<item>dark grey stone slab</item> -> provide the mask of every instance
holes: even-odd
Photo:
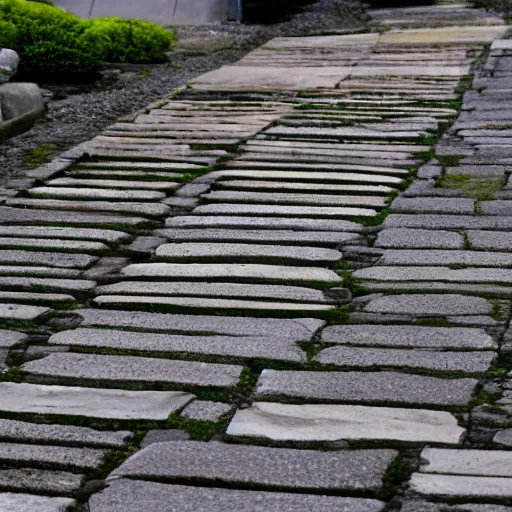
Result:
[[[136,330],[161,331],[168,333],[213,334],[237,336],[275,336],[288,337],[309,341],[317,330],[324,325],[324,321],[309,318],[291,319],[224,317],[209,315],[200,316],[194,315],[172,315],[153,313],[87,309],[74,310],[83,318],[82,326],[130,328]]]
[[[15,250],[2,250],[0,253],[0,264],[29,265],[54,267],[59,268],[72,268],[83,269],[88,267],[98,260],[98,257],[85,254],[70,254],[63,252],[46,252]]]
[[[84,475],[58,471],[52,471],[37,469],[31,469],[0,469],[0,488],[16,491],[32,492],[55,495],[62,495],[67,496],[71,495],[81,487],[85,479]]]
[[[90,354],[66,353],[53,353],[43,359],[28,362],[22,365],[22,370],[29,375],[36,377],[99,380],[117,383],[127,381],[146,383],[163,383],[176,385],[223,387],[231,387],[235,386],[242,370],[240,366],[203,363],[163,359],[126,356],[106,356]]]
[[[90,512],[139,512],[143,509],[147,512],[209,512],[282,512],[286,510],[297,512],[353,512],[382,512],[386,503],[375,500],[274,492],[251,491],[198,487],[189,487],[178,485],[167,485],[158,483],[124,479],[112,480],[106,490],[92,496],[89,502]],[[44,510],[43,512],[60,512],[62,511]]]
[[[512,217],[493,217],[460,215],[436,215],[420,214],[416,215],[396,214],[390,214],[383,223],[385,227],[413,228],[428,229],[475,229],[498,230],[508,230],[512,229]]]
[[[195,397],[191,394],[171,391],[166,392],[152,391],[131,391],[111,389],[73,387],[61,386],[49,386],[21,383],[2,382],[0,386],[0,410],[15,413],[30,413],[78,416],[97,418],[161,420],[166,420],[170,415],[183,407]]]
[[[404,198],[402,197],[395,200],[391,205],[391,211],[405,213],[437,213],[460,214],[472,214],[474,211],[474,205],[475,201],[471,199],[457,198]]]
[[[361,450],[322,452],[318,451],[272,448],[244,445],[233,445],[216,442],[202,443],[185,441],[162,443],[151,445],[125,461],[111,476],[141,477],[145,479],[190,480],[198,479],[218,483],[222,482],[269,489],[336,490],[375,490],[380,488],[383,475],[389,465],[398,456],[395,450]]]
[[[456,328],[398,325],[335,325],[326,327],[322,332],[322,341],[329,343],[335,343],[359,346],[376,346],[415,348],[450,349],[497,349],[497,344],[484,329],[470,328]]]
[[[450,352],[430,350],[411,350],[380,348],[343,347],[339,346],[324,349],[316,356],[315,360],[324,365],[348,368],[377,368],[381,369],[392,368],[408,368],[434,370],[450,372],[473,373],[481,373],[486,372],[497,354],[493,352]]]
[[[53,335],[50,339],[49,343],[67,346],[86,347],[99,347],[124,350],[156,352],[213,355],[235,358],[259,358],[299,362],[305,361],[305,355],[298,347],[292,338],[279,338],[274,336],[264,337],[206,336],[191,336],[135,332],[119,331],[108,329],[76,329],[61,332]]]
[[[375,247],[394,248],[405,248],[422,249],[426,248],[441,249],[462,249],[464,246],[464,238],[462,234],[450,231],[436,230],[437,231],[418,229],[396,228],[388,228],[380,232],[375,243]]]
[[[71,445],[101,447],[121,447],[134,435],[129,431],[120,431],[116,432],[100,431],[89,428],[69,425],[42,424],[4,419],[0,419],[0,440],[13,442],[40,443],[45,443],[59,445]]]
[[[452,407],[465,407],[469,401],[478,381],[474,379],[446,379],[391,372],[325,372],[264,370],[258,382],[255,392],[256,397],[260,400],[270,400],[283,398],[336,403],[387,404],[407,404]]]
[[[371,300],[364,310],[373,313],[384,313],[421,316],[473,315],[488,314],[492,313],[492,305],[486,300],[482,298],[451,294],[444,295],[426,294],[418,294],[416,295],[402,295],[381,297]]]
[[[69,447],[14,443],[0,443],[0,461],[4,464],[42,464],[55,467],[59,467],[79,469],[93,469],[101,465],[107,451],[98,449]]]

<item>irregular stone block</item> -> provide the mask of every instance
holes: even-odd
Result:
[[[233,405],[217,402],[212,402],[196,400],[186,407],[182,413],[182,417],[194,420],[203,421],[218,422],[224,417],[231,413],[234,409]]]
[[[0,509],[11,512],[26,512],[30,510],[36,510],[39,512],[66,512],[71,505],[75,504],[74,499],[64,498],[50,498],[42,496],[12,493],[0,493]]]

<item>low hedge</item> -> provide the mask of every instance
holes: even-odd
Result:
[[[0,46],[16,50],[21,57],[19,73],[28,76],[55,75],[74,75],[88,73],[97,69],[104,61],[117,62],[148,63],[165,61],[165,53],[172,48],[176,38],[173,33],[157,25],[145,21],[116,18],[104,18],[85,20],[46,3],[23,0],[0,0]]]

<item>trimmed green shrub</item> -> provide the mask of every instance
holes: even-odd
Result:
[[[116,18],[85,20],[47,4],[30,0],[0,0],[0,46],[11,48],[20,54],[20,73],[25,76],[66,75],[74,75],[88,73],[98,69],[103,61],[142,63],[161,62],[165,60],[165,52],[171,50],[176,38],[174,34],[157,25],[145,21]]]

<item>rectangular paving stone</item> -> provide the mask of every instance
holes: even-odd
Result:
[[[491,215],[512,216],[512,200],[496,200],[492,201],[481,201],[480,204],[481,210],[484,215]]]
[[[53,267],[85,269],[97,261],[98,257],[85,254],[71,254],[63,252],[43,252],[37,251],[9,250],[5,249],[0,252],[0,264],[4,265],[8,264],[21,265],[31,265]]]
[[[8,236],[17,237],[53,238],[57,239],[68,240],[74,239],[81,240],[96,240],[108,243],[114,243],[130,237],[131,236],[123,232],[105,229],[73,228],[56,227],[22,226],[0,226],[0,236],[4,237]]]
[[[165,420],[174,412],[180,409],[194,398],[194,395],[182,392],[166,391],[132,391],[112,389],[90,388],[59,386],[50,386],[22,383],[0,382],[0,410],[15,413],[29,413],[80,416],[96,418],[126,419]]]
[[[167,333],[214,334],[236,336],[278,336],[309,341],[317,330],[326,323],[322,320],[311,318],[283,319],[263,318],[248,318],[208,315],[173,315],[132,311],[85,309],[79,309],[73,311],[83,318],[81,325],[90,327],[127,328],[135,330],[159,331]]]
[[[81,274],[81,270],[62,268],[53,268],[42,266],[25,266],[21,265],[17,266],[0,265],[0,276],[46,277],[65,278],[78,278]]]
[[[276,441],[313,442],[334,442],[342,440],[361,441],[386,441],[390,442],[460,444],[465,430],[457,425],[457,419],[449,413],[420,409],[407,409],[343,405],[326,405],[314,404],[298,405],[263,402],[255,402],[250,408],[237,411],[227,430],[227,435],[236,438],[263,438]]]
[[[53,353],[42,359],[31,361],[22,365],[22,371],[32,376],[75,379],[100,380],[116,383],[127,381],[145,383],[163,383],[177,385],[219,387],[234,387],[238,380],[243,367],[232,365],[226,365],[130,356],[108,356],[89,354],[67,353]]]
[[[0,277],[0,286],[4,288],[21,289],[29,291],[46,290],[51,289],[56,291],[71,292],[86,292],[92,290],[96,285],[95,281],[76,279],[59,279],[49,278],[27,277],[19,277]]]
[[[119,331],[107,329],[84,329],[80,328],[63,332],[52,335],[49,341],[50,344],[78,347],[99,347],[125,350],[213,355],[242,359],[249,358],[259,358],[300,362],[305,361],[305,354],[301,351],[292,338],[260,337],[248,336],[244,337],[228,336],[191,336],[137,332]]]
[[[243,279],[247,281],[276,281],[299,282],[303,283],[312,282],[341,283],[343,279],[331,270],[313,267],[291,267],[275,265],[241,264],[182,264],[160,263],[151,263],[147,264],[132,264],[122,270],[122,274],[129,277],[154,277],[180,279]]]
[[[474,229],[497,230],[507,230],[512,229],[512,217],[490,217],[462,215],[434,215],[422,214],[416,215],[390,214],[383,223],[385,227],[415,228],[432,229]]]
[[[78,469],[93,469],[100,466],[108,450],[85,448],[70,447],[0,442],[0,462],[4,464],[41,464],[56,467],[62,467]]]
[[[403,512],[511,512],[510,507],[501,505],[485,504],[474,504],[468,503],[457,505],[450,505],[443,503],[435,503],[424,501],[412,500],[414,501],[405,501],[401,510]]]
[[[180,184],[178,182],[160,181],[148,181],[134,180],[130,181],[124,180],[98,180],[86,179],[64,178],[57,178],[47,182],[47,186],[54,187],[59,186],[66,187],[98,187],[105,188],[110,187],[114,189],[128,189],[135,190],[139,189],[144,190],[173,190],[179,188]]]
[[[476,499],[509,500],[512,495],[512,485],[511,478],[499,477],[465,476],[453,475],[445,475],[414,473],[411,477],[409,484],[412,491],[418,494],[425,496],[465,499]]]
[[[480,350],[497,349],[497,344],[490,335],[486,333],[484,329],[436,327],[401,325],[362,325],[331,325],[322,330],[321,341],[328,343],[337,343],[357,346],[419,348],[446,349],[467,349]]]
[[[5,493],[0,493],[0,510],[4,510],[10,512],[25,512],[29,510],[36,510],[39,512],[66,512],[70,506],[75,504],[75,500],[68,498],[61,497],[57,498],[51,498],[43,496],[7,492]]]
[[[10,348],[18,344],[23,343],[27,339],[27,335],[25,333],[0,329],[0,348]]]
[[[129,431],[120,431],[114,432],[104,431],[100,431],[89,428],[69,425],[61,425],[41,423],[31,423],[20,421],[4,419],[0,419],[0,440],[11,442],[40,443],[43,444],[88,446],[95,447],[113,447],[121,448],[134,435]]]
[[[478,381],[474,379],[446,379],[393,372],[328,372],[264,370],[259,379],[255,392],[256,398],[260,400],[286,399],[316,401],[334,403],[393,404],[427,405],[441,407],[465,407],[469,401]]]
[[[269,243],[283,243],[301,245],[338,245],[346,242],[359,240],[360,236],[356,233],[335,231],[331,232],[327,231],[306,231],[273,229],[221,229],[217,228],[213,229],[204,228],[202,229],[166,229],[156,230],[155,234],[166,237],[170,240],[177,242],[190,241],[240,242]],[[201,219],[206,217],[198,217]]]
[[[485,315],[492,313],[492,305],[486,300],[479,297],[472,297],[454,294],[439,295],[433,294],[425,294],[409,295],[400,295],[376,298],[371,300],[364,310],[371,313],[384,313],[404,315],[423,316],[473,315]]]
[[[455,250],[451,251],[443,250],[435,250],[433,249],[429,251],[425,250],[389,250],[383,251],[383,255],[378,263],[384,265],[420,265],[437,266],[456,265],[498,267],[506,267],[512,265],[512,258],[510,254],[506,252],[493,252],[462,250]]]
[[[410,198],[400,197],[391,203],[391,212],[414,213],[442,213],[465,214],[473,214],[475,201],[471,199],[457,198]]]
[[[512,473],[512,452],[493,450],[453,450],[447,449],[425,448],[422,452],[421,457],[424,462],[420,469],[422,473],[450,474],[461,475],[488,476],[510,477]]]
[[[322,219],[294,218],[251,217],[235,216],[196,216],[181,216],[166,218],[165,225],[171,228],[199,228],[203,229],[208,227],[223,228],[265,229],[270,230],[281,230],[343,232],[349,232],[360,233],[363,228],[361,224],[344,220]]]
[[[0,300],[7,301],[13,303],[31,304],[43,306],[67,306],[71,303],[75,302],[75,298],[73,296],[64,294],[40,293],[17,292],[7,291],[0,291]]]
[[[375,210],[368,208],[346,207],[299,206],[267,205],[236,204],[232,203],[213,203],[215,204],[201,205],[194,209],[194,214],[207,215],[252,215],[261,216],[266,214],[270,216],[306,217],[335,218],[360,217],[374,217],[378,214]]]
[[[398,456],[395,450],[350,450],[326,452],[228,444],[216,442],[202,443],[187,441],[161,443],[150,445],[128,459],[110,475],[117,476],[142,477],[149,480],[190,480],[199,479],[204,482],[227,483],[268,489],[335,490],[376,490],[380,488],[383,475],[389,465]]]
[[[195,262],[202,261],[247,261],[264,260],[282,263],[289,261],[312,264],[331,264],[340,260],[343,256],[338,250],[307,247],[295,247],[275,245],[220,243],[174,243],[160,245],[155,252],[155,259],[170,261],[190,261]]]
[[[387,228],[380,232],[374,245],[375,247],[394,248],[409,248],[420,249],[424,248],[443,249],[460,249],[464,248],[464,238],[462,234],[450,231],[438,230],[434,231],[430,230],[399,228]]]
[[[33,492],[45,494],[70,496],[83,485],[85,479],[84,475],[65,472],[23,468],[24,469],[0,469],[0,488],[16,491]]]
[[[278,126],[265,130],[265,135],[281,137],[301,137],[343,139],[344,140],[348,138],[362,140],[382,140],[411,141],[427,134],[423,131],[410,131],[402,130],[382,132],[378,128],[373,129],[353,127],[331,128],[297,127],[290,127]]]
[[[35,321],[47,313],[51,311],[51,309],[46,307],[33,306],[18,304],[13,304],[5,303],[0,305],[0,319],[3,320]]]
[[[365,280],[390,281],[436,281],[460,283],[468,282],[471,283],[483,283],[512,284],[512,276],[510,270],[506,269],[475,268],[467,269],[453,270],[448,267],[391,267],[378,266],[359,270],[353,273],[354,277]]]
[[[118,190],[107,188],[85,188],[51,187],[36,187],[29,190],[28,192],[31,197],[46,198],[63,198],[93,200],[113,200],[128,201],[132,200],[141,201],[158,201],[166,197],[165,193],[161,192],[141,190]]]
[[[295,286],[277,285],[253,285],[232,283],[188,282],[158,282],[124,281],[115,284],[102,286],[97,288],[97,293],[104,295],[151,295],[156,296],[160,295],[171,296],[206,297],[252,299],[262,300],[267,299],[285,299],[289,301],[305,302],[330,303],[335,302],[325,297],[323,292],[315,289]]]
[[[36,249],[50,251],[75,252],[102,253],[109,251],[109,247],[101,242],[88,241],[70,240],[38,239],[40,238],[18,238],[0,237],[0,249],[22,249],[31,250]]]
[[[506,27],[502,26],[463,26],[459,27],[452,27],[432,28],[405,30],[392,30],[382,35],[379,41],[382,44],[404,44],[408,45],[415,44],[447,44],[470,43],[489,43],[500,37],[506,33]]]
[[[381,348],[369,348],[336,346],[324,349],[314,359],[321,364],[335,367],[368,369],[373,368],[383,369],[392,368],[403,368],[422,369],[461,373],[482,373],[488,370],[497,353],[493,352],[452,352],[429,350],[412,350]]]
[[[385,503],[377,500],[275,492],[251,491],[203,487],[188,487],[180,485],[169,485],[158,483],[120,478],[111,481],[106,489],[93,495],[89,502],[90,512],[139,512],[143,509],[147,512],[173,512],[178,509],[182,512],[282,512],[287,509],[296,512],[309,512],[313,509],[317,512],[380,512],[384,510]],[[62,512],[52,510],[43,512]]]

